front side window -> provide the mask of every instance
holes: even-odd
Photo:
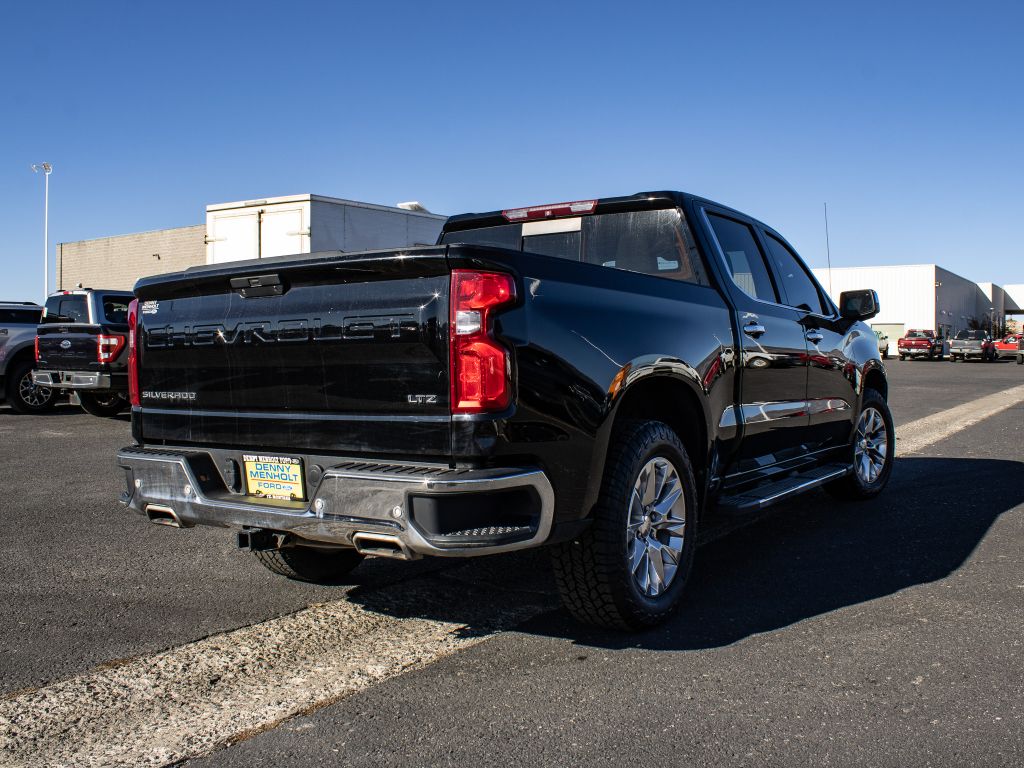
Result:
[[[765,233],[767,244],[776,274],[779,280],[783,301],[790,306],[819,314],[830,314],[824,312],[821,297],[814,283],[798,258],[785,244],[771,234]]]
[[[776,303],[778,299],[762,254],[751,228],[747,224],[715,214],[708,213],[708,218],[726,260],[726,265],[734,283],[747,294],[755,298]]]

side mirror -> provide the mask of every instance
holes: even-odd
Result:
[[[877,291],[870,289],[847,291],[840,293],[840,316],[846,319],[859,320],[866,320],[877,315],[881,311]]]

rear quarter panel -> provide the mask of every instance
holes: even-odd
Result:
[[[515,409],[499,417],[456,417],[453,426],[453,453],[457,461],[486,457],[506,463],[518,457],[538,461],[551,476],[559,503],[555,518],[562,522],[587,514],[596,496],[616,407],[642,382],[658,376],[680,383],[691,391],[701,405],[708,435],[714,436],[718,416],[733,402],[736,353],[729,310],[717,290],[648,275],[524,253],[464,251],[453,245],[450,258],[453,268],[512,269],[517,275],[520,295],[516,307],[497,316],[495,332],[513,351],[517,388]]]

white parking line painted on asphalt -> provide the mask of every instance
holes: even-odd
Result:
[[[0,766],[159,766],[198,755],[271,727],[286,718],[322,706],[385,679],[441,658],[551,607],[546,598],[531,592],[500,595],[491,587],[485,591],[452,579],[430,577],[391,588],[395,595],[374,594],[371,609],[346,600],[311,607],[294,614],[214,636],[158,654],[121,663],[0,701]],[[457,615],[458,621],[423,617]]]
[[[458,581],[455,570],[440,576],[432,575],[347,598],[218,635],[153,655],[107,666],[70,679],[0,700],[0,766],[156,766],[196,756],[272,727],[288,717],[317,708],[383,680],[449,655],[552,607],[549,598],[536,593]],[[1024,386],[1018,386],[901,426],[897,452],[913,454],[982,420],[1024,401]]]
[[[932,445],[970,426],[1024,402],[1024,384],[1013,387],[908,423],[897,428],[897,455],[906,455],[919,452]]]

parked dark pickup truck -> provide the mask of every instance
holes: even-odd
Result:
[[[131,292],[91,289],[60,291],[48,297],[41,322],[37,329],[36,350],[36,369],[32,375],[34,383],[40,386],[74,391],[85,411],[97,416],[114,416],[128,408],[127,379],[128,304],[134,297]]]
[[[780,234],[744,214],[684,193],[657,193],[458,216],[447,221],[438,246],[351,254],[332,252],[211,266],[140,280],[129,316],[133,444],[118,453],[128,484],[121,501],[156,523],[184,527],[200,524],[239,528],[238,540],[273,570],[298,579],[338,580],[365,556],[470,556],[550,544],[563,601],[578,618],[601,625],[634,628],[658,622],[677,605],[692,563],[698,527],[753,515],[769,504],[822,485],[839,496],[865,499],[881,492],[891,473],[895,437],[875,334],[862,322],[879,311],[875,291],[849,292],[836,308]]]

